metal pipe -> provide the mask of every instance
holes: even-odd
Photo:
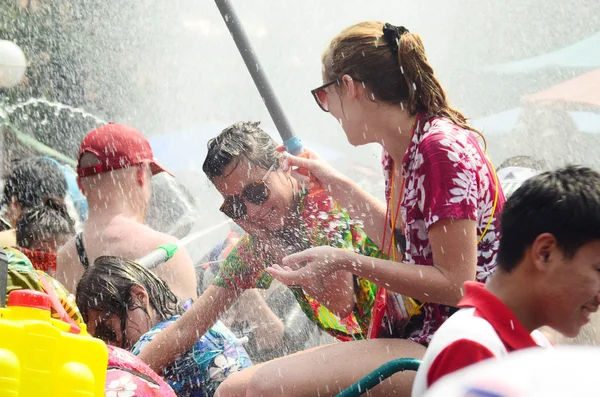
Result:
[[[150,271],[159,265],[166,262],[174,256],[178,249],[201,237],[205,236],[233,222],[230,218],[228,220],[211,227],[191,234],[180,240],[175,244],[166,244],[158,247],[143,257],[137,259],[135,261]]]
[[[276,95],[252,46],[229,0],[214,0],[222,16],[254,82],[284,143],[286,150],[293,155],[300,155],[303,151],[303,146],[300,138],[294,134],[293,130]]]

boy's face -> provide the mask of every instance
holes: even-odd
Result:
[[[592,313],[596,312],[600,303],[600,241],[593,241],[581,247],[572,258],[565,258],[561,250],[555,249],[550,253],[544,279],[545,295],[543,301],[545,305],[543,312],[546,324],[569,337],[576,337],[582,326],[588,323]]]

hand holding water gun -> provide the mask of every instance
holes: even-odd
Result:
[[[297,157],[286,152],[281,167],[283,171],[291,170],[291,175],[303,186],[310,190],[320,187],[328,191],[332,194],[340,187],[344,186],[347,178],[341,173],[332,167],[314,151],[304,148],[304,152]],[[284,146],[281,146],[276,149],[281,152],[285,152]]]

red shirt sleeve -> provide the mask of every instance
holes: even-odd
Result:
[[[446,347],[437,355],[431,365],[427,374],[427,383],[429,387],[440,378],[446,375],[473,364],[495,356],[491,351],[484,346],[474,341],[466,339],[459,339]]]

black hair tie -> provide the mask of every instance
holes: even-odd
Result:
[[[398,50],[398,43],[400,38],[403,34],[410,33],[408,29],[403,26],[396,26],[385,22],[383,29],[383,34],[385,39],[395,52],[399,51]]]

